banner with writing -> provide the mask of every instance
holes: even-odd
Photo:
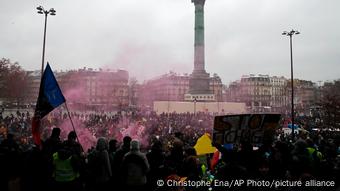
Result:
[[[232,144],[244,142],[249,142],[255,144],[261,144],[267,141],[273,141],[275,131],[278,126],[280,120],[281,114],[241,114],[239,115],[234,115],[216,116],[214,120],[213,138],[213,142],[221,145],[228,144]]]

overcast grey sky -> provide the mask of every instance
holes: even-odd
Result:
[[[41,66],[43,31],[44,17],[36,13],[36,7],[40,5],[48,9],[54,7],[57,12],[57,16],[48,16],[46,50],[45,60],[50,62],[52,69],[57,70],[79,69],[84,67],[122,69],[128,70],[131,76],[135,76],[140,82],[171,71],[178,73],[191,73],[193,68],[194,20],[194,6],[190,0],[59,0],[0,0],[0,57],[8,58],[19,63],[27,70],[39,70]],[[301,34],[293,37],[294,73],[295,77],[316,82],[336,79],[340,78],[340,0],[206,0],[205,16],[206,69],[210,74],[217,73],[222,79],[224,84],[239,79],[244,74],[266,74],[290,77],[290,66],[289,37],[281,35],[282,31],[294,29],[299,30]]]

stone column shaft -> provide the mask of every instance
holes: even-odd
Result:
[[[198,72],[201,73],[206,73],[205,70],[205,54],[204,35],[204,6],[205,0],[192,0],[192,1],[195,5],[195,29],[194,56],[194,73]]]

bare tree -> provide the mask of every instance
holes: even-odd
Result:
[[[322,118],[324,125],[325,125],[332,128],[339,127],[340,127],[340,80],[337,80],[333,82],[326,82],[322,88],[322,95],[320,103],[320,105],[322,109]]]
[[[27,89],[28,77],[27,73],[21,68],[18,62],[16,62],[12,63],[9,59],[2,58],[0,61],[0,87],[1,89],[0,94],[0,98],[4,101],[12,103],[19,105],[24,101],[25,95]]]

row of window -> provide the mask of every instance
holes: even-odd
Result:
[[[211,96],[192,96],[192,99],[212,99],[215,97]]]

